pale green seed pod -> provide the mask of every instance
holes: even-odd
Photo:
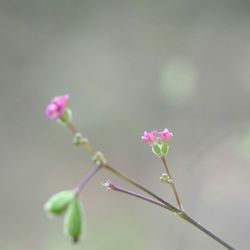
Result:
[[[52,215],[59,215],[63,214],[66,210],[68,206],[73,199],[74,198],[74,194],[73,191],[62,191],[54,195],[45,203],[44,207],[45,211]]]
[[[82,231],[82,208],[77,198],[74,198],[69,205],[66,212],[64,220],[64,230],[65,234],[71,238],[74,242],[77,242],[78,241]]]

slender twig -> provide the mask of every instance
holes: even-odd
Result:
[[[81,143],[81,145],[84,149],[85,150],[93,156],[96,152],[96,151],[91,144],[84,142],[85,143]],[[73,135],[75,135],[78,131],[72,122],[68,122],[67,125],[68,128]]]
[[[156,199],[165,206],[166,209],[170,210],[181,218],[185,220],[206,234],[225,247],[230,250],[235,250],[235,248],[234,248],[214,234],[192,218],[186,213],[182,210],[182,207],[180,202],[179,197],[176,191],[175,184],[173,187],[175,190],[176,199],[178,204],[179,208],[177,208],[149,190],[136,182],[116,169],[107,164],[101,166],[103,167],[114,174],[127,182],[143,191]],[[85,150],[93,156],[96,152],[92,146],[88,143],[81,144]],[[74,134],[78,132],[72,123],[69,123],[68,126],[69,130]],[[166,173],[169,174],[169,171]],[[167,171],[168,167],[166,170]]]
[[[107,164],[103,166],[108,170],[120,178],[124,180],[134,186],[146,193],[153,197],[169,208],[169,210],[170,210],[175,213],[180,213],[181,211],[177,208],[175,207],[171,204],[163,199],[146,188],[141,185],[137,182],[133,180],[119,171],[110,166],[110,165]]]
[[[134,192],[123,188],[116,185],[110,181],[107,181],[104,185],[105,187],[110,189],[111,190],[117,191],[131,196],[148,202],[161,207],[169,210],[169,208],[161,203],[157,201],[155,201],[145,196]],[[208,235],[227,248],[231,250],[236,250],[227,243],[221,239],[213,233],[203,226],[198,222],[194,220],[194,219],[184,212],[176,214],[177,215],[183,219],[187,221],[196,227],[200,230]]]
[[[173,190],[176,200],[177,204],[179,209],[183,211],[183,207],[180,200],[179,196],[176,189],[175,183],[172,177],[168,167],[167,164],[166,159],[165,157],[161,157],[161,159],[165,168],[167,174],[169,178],[169,182],[168,182],[171,186]]]
[[[209,230],[202,225],[187,214],[188,213],[183,212],[182,214],[179,214],[179,216],[190,223],[203,232],[208,235],[216,241],[225,247],[230,250],[235,250],[237,249],[233,247]]]
[[[223,240],[213,233],[206,228],[198,222],[196,221],[192,218],[186,213],[184,211],[177,208],[172,205],[156,195],[128,177],[121,173],[117,170],[108,165],[104,166],[104,167],[116,175],[124,180],[140,189],[146,193],[147,193],[158,200],[165,205],[165,208],[172,211],[175,215],[177,215],[181,218],[187,221],[200,230],[228,249],[231,250],[237,250],[231,246]]]
[[[148,202],[158,206],[162,207],[171,211],[172,211],[169,207],[165,205],[160,202],[153,200],[150,198],[140,194],[134,192],[120,187],[109,181],[107,181],[104,185],[107,189],[107,191],[111,190],[123,193],[140,199]]]
[[[92,178],[101,168],[103,166],[97,166],[91,170],[87,175],[85,175],[83,179],[82,179],[74,190],[75,196],[79,195],[79,194],[85,186]]]
[[[78,132],[73,123],[71,122],[69,122],[66,124],[68,128],[72,134],[76,134]]]

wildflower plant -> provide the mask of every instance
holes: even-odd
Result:
[[[173,178],[167,163],[167,156],[169,149],[169,144],[174,134],[166,128],[161,131],[154,130],[150,132],[145,131],[141,137],[142,140],[151,147],[152,151],[160,160],[163,166],[164,171],[160,177],[160,181],[168,185],[172,190],[176,201],[176,205],[171,204],[171,203],[140,184],[136,181],[126,175],[116,168],[110,165],[103,153],[94,149],[94,147],[88,142],[90,141],[78,131],[73,123],[72,112],[68,105],[69,95],[64,95],[53,98],[46,109],[46,114],[49,119],[57,121],[69,129],[73,137],[72,141],[75,146],[80,146],[91,155],[94,166],[92,170],[85,176],[80,181],[72,190],[65,190],[53,195],[44,205],[44,209],[50,217],[64,216],[64,232],[73,242],[77,242],[84,231],[85,219],[82,205],[79,196],[86,184],[101,170],[105,170],[125,181],[132,186],[136,187],[142,193],[138,193],[121,187],[115,184],[111,180],[107,180],[103,185],[107,191],[114,191],[128,195],[142,200],[167,210],[182,219],[191,224],[204,233],[209,236],[227,249],[234,250],[234,248],[215,234],[202,225],[185,212]]]

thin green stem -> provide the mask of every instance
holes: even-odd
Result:
[[[169,183],[171,186],[173,190],[176,200],[178,207],[181,210],[183,210],[183,206],[182,205],[178,194],[177,191],[174,180],[173,179],[170,172],[168,167],[167,164],[166,159],[167,158],[163,157],[161,159],[165,168],[166,172],[169,177]]]

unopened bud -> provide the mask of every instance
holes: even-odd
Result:
[[[96,153],[93,157],[92,159],[95,164],[99,166],[103,166],[107,164],[107,161],[103,153],[101,152],[96,152]]]
[[[74,198],[70,204],[69,205],[66,212],[64,220],[64,228],[65,234],[69,236],[73,241],[74,242],[78,242],[80,236],[82,231],[82,208],[77,198]]]
[[[74,194],[73,191],[62,191],[54,195],[48,200],[44,206],[45,211],[52,215],[59,215],[63,214],[66,210],[69,204],[72,200],[74,198]]]
[[[88,139],[83,137],[81,133],[75,133],[73,139],[73,144],[77,146],[88,143]]]
[[[171,179],[170,178],[167,174],[168,173],[163,173],[160,178],[161,182],[165,183],[169,183]]]

